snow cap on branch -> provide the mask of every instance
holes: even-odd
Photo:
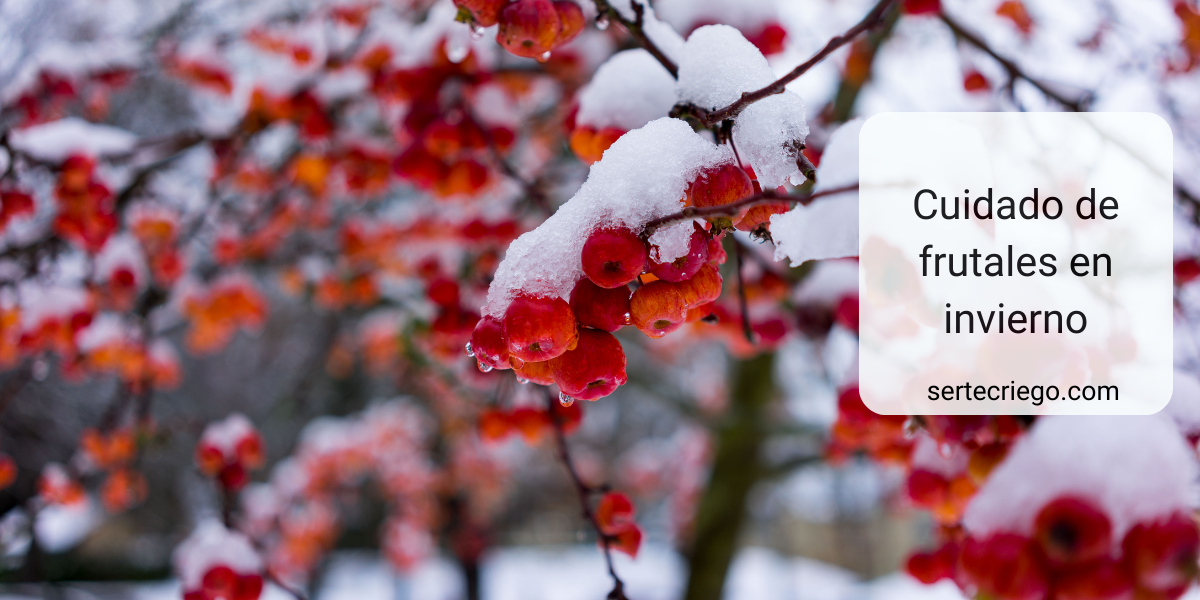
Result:
[[[205,575],[211,568],[223,565],[242,575],[256,574],[262,570],[263,563],[261,558],[244,535],[228,530],[218,520],[210,519],[200,523],[189,537],[176,548],[173,556],[177,573],[185,591],[199,588]]]
[[[640,234],[648,221],[681,211],[686,188],[702,169],[734,160],[728,146],[718,146],[696,133],[681,119],[661,118],[624,135],[606,151],[602,160],[592,166],[588,179],[574,196],[538,228],[524,234],[512,243],[490,286],[484,314],[500,318],[518,293],[547,297],[568,298],[576,282],[584,277],[581,260],[582,247],[590,234],[601,227],[620,226]],[[686,221],[656,231],[649,241],[657,246],[659,261],[668,262],[686,254],[693,223]]]
[[[847,192],[818,199],[808,206],[798,206],[789,212],[771,217],[770,232],[776,245],[775,260],[789,258],[793,267],[809,260],[855,256],[858,252],[858,192]],[[833,132],[816,173],[817,183],[813,191],[834,189],[856,183],[858,179],[859,132],[862,126],[862,120],[852,120]]]
[[[95,124],[76,117],[70,117],[13,131],[10,135],[12,147],[40,160],[55,162],[61,162],[71,155],[79,153],[94,156],[99,156],[123,154],[133,150],[137,140],[132,133],[112,126]]]

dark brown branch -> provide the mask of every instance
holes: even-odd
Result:
[[[606,0],[594,0],[601,19],[605,16],[611,21],[615,21],[621,24],[639,44],[643,48],[649,52],[674,78],[678,78],[678,67],[645,33],[643,28],[645,7],[641,4],[641,0],[630,0],[630,4],[635,14],[635,20],[628,20]]]
[[[778,202],[802,205],[807,205],[822,197],[858,190],[858,183],[821,191],[802,196],[796,196],[781,194],[773,190],[765,190],[729,204],[704,208],[688,207],[676,213],[652,220],[647,223],[643,232],[643,237],[648,237],[661,227],[695,218],[702,218],[722,216],[736,216],[743,209],[759,204]]]
[[[603,532],[591,506],[590,496],[597,490],[587,485],[579,475],[570,455],[562,425],[562,419],[554,404],[559,401],[546,389],[546,393],[547,407],[555,437],[557,452],[567,471],[579,497],[583,518],[588,521],[596,532],[602,548],[608,572],[615,585],[607,597],[611,600],[628,600],[624,593],[624,583],[616,573],[612,559],[612,538]]]
[[[1076,99],[1068,98],[1045,83],[1027,74],[1019,65],[995,51],[988,43],[979,36],[963,27],[957,20],[942,12],[941,19],[951,30],[955,36],[987,54],[1000,64],[1006,71],[1010,78],[1024,80],[1032,85],[1047,97],[1069,110],[1075,112],[1086,112],[1092,99],[1091,94],[1085,94]]]
[[[749,105],[773,95],[783,93],[787,84],[795,80],[834,52],[860,35],[882,23],[886,12],[895,0],[880,0],[862,20],[842,34],[831,38],[823,48],[806,61],[774,82],[758,90],[751,92],[744,92],[738,100],[723,108],[711,111],[696,107],[689,107],[688,110],[704,125],[709,127],[724,120],[734,118]]]

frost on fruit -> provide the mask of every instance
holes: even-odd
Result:
[[[858,252],[858,192],[847,192],[818,199],[808,206],[798,206],[787,213],[771,216],[770,233],[776,245],[775,260],[789,258],[793,267],[809,260],[855,256]],[[858,143],[862,120],[855,120],[847,123],[833,133],[817,170],[815,192],[851,185],[858,181]]]
[[[971,536],[982,537],[997,532],[1010,532],[1028,536],[1034,534],[1035,518],[1043,506],[1062,496],[1078,496],[1093,502],[1111,518],[1113,539],[1120,540],[1134,524],[1164,519],[1178,511],[1188,511],[1192,500],[1191,486],[1196,470],[1194,454],[1170,419],[1158,415],[1143,417],[1082,416],[1078,417],[1041,417],[1026,437],[1017,442],[1007,458],[996,468],[967,508],[962,522]]]
[[[718,146],[696,133],[681,119],[661,118],[630,132],[617,141],[592,169],[587,180],[576,194],[552,216],[534,230],[524,234],[512,243],[491,284],[482,314],[500,319],[517,294],[568,299],[577,281],[584,277],[581,258],[582,247],[594,230],[606,227],[622,227],[640,234],[650,220],[675,213],[682,209],[686,188],[702,168],[733,160],[728,146]],[[661,261],[672,261],[686,254],[693,229],[689,221],[657,231],[650,239]]]

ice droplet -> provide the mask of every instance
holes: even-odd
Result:
[[[447,58],[453,63],[457,64],[462,62],[468,55],[470,51],[468,35],[462,35],[462,31],[453,31],[447,37],[445,43],[445,49]]]
[[[575,399],[568,395],[560,391],[559,397],[560,403],[563,407],[569,407],[573,405]]]
[[[602,31],[606,30],[610,24],[610,20],[607,13],[602,13],[595,19],[595,24],[597,28]]]
[[[467,356],[471,357],[475,357],[475,352],[470,342],[467,342],[465,346],[465,351]]]
[[[627,312],[623,314],[623,321],[624,325],[631,325],[632,323],[631,313]]]
[[[493,367],[484,363],[480,361],[477,364],[480,371],[484,373],[488,373],[492,371]]]
[[[537,58],[538,62],[546,63],[551,57],[551,52],[549,51],[545,51],[541,56]]]
[[[945,458],[950,458],[953,452],[953,447],[948,443],[942,443],[938,445],[938,451],[941,456]]]
[[[525,378],[518,376],[517,375],[516,380],[516,381],[521,384],[528,384],[529,380]]]
[[[31,369],[33,378],[37,381],[41,382],[46,380],[49,374],[50,367],[48,361],[42,358],[38,358],[33,364]]]
[[[480,25],[476,24],[471,26],[471,38],[476,40],[483,39],[485,32],[485,28]]]

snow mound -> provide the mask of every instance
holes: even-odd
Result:
[[[798,206],[789,212],[771,216],[770,231],[776,245],[775,260],[789,258],[793,267],[809,260],[858,256],[858,193],[854,191],[821,198],[806,206]],[[815,192],[841,187],[856,183],[858,179],[858,156],[859,134],[863,121],[856,119],[845,124],[833,133],[817,170]]]
[[[717,109],[728,105],[737,100],[743,92],[750,92],[771,84],[776,78],[763,54],[736,29],[727,25],[710,25],[698,29],[689,36],[683,48],[683,56],[679,64],[677,91],[678,100],[706,109]]]
[[[70,117],[13,131],[10,135],[12,147],[37,159],[52,162],[61,162],[71,155],[79,153],[94,156],[101,156],[123,154],[133,150],[137,141],[136,135],[122,129],[110,126],[91,123],[80,118]]]
[[[1186,511],[1192,504],[1192,484],[1196,469],[1194,455],[1170,420],[1159,416],[1136,417],[1092,416],[1050,416],[1040,418],[1027,436],[1016,443],[1007,459],[999,465],[966,509],[963,524],[972,535],[983,536],[999,531],[1032,535],[1036,515],[1045,504],[1064,495],[1077,495],[1094,501],[1105,510],[1112,522],[1114,540],[1118,543],[1135,523],[1157,520],[1178,511]]]
[[[679,31],[687,31],[700,24],[717,22],[748,30],[760,27],[778,18],[775,2],[771,0],[659,0],[654,4],[660,17]]]
[[[185,590],[194,590],[200,587],[205,574],[213,567],[223,565],[242,575],[254,574],[262,571],[263,563],[261,558],[244,535],[227,529],[215,519],[209,519],[200,523],[189,537],[176,548],[173,556],[176,570]]]
[[[801,97],[789,90],[751,104],[737,117],[733,130],[733,140],[743,159],[750,163],[762,188],[769,189],[788,183],[798,185],[805,180],[797,162],[809,131],[805,118],[805,106]]]
[[[579,97],[579,109],[576,119],[576,123],[599,129],[605,127],[616,127],[627,131],[641,127],[652,120],[667,116],[675,102],[675,80],[665,68],[648,52],[642,49],[620,51],[599,67],[591,82],[581,90]]]
[[[257,434],[252,422],[242,413],[233,413],[224,419],[210,424],[205,429],[200,440],[200,445],[208,446],[218,449],[227,457],[235,456],[238,445],[242,440]]]
[[[576,282],[584,277],[580,255],[586,239],[594,230],[609,226],[621,226],[640,234],[648,221],[682,210],[685,189],[703,168],[733,161],[732,153],[727,146],[718,146],[696,133],[681,119],[661,118],[624,135],[606,151],[602,160],[593,165],[588,178],[576,194],[539,227],[524,234],[512,243],[489,289],[484,315],[501,318],[514,297],[521,292],[538,296],[568,298]],[[684,222],[658,230],[650,240],[656,247],[660,260],[669,261],[685,254],[693,224]]]

